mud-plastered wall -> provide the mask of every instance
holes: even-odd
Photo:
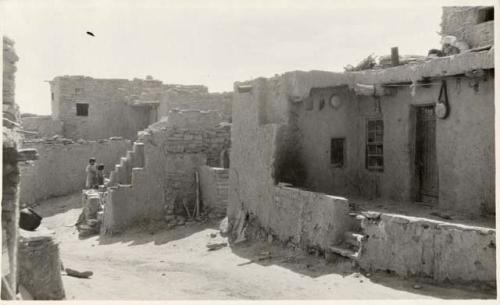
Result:
[[[26,142],[22,145],[27,148],[34,148],[38,150],[39,160],[33,162],[32,165],[24,165],[21,169],[21,181],[20,202],[24,205],[29,205],[48,198],[65,195],[80,191],[85,187],[86,175],[85,169],[88,164],[89,158],[94,157],[97,159],[97,163],[103,163],[105,166],[105,174],[108,175],[115,165],[131,146],[130,140],[117,139],[119,140],[112,140],[87,141],[79,143],[66,144],[41,141]]]

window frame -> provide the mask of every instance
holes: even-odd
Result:
[[[384,122],[382,118],[378,117],[372,118],[366,118],[365,139],[365,168],[370,171],[379,172],[384,172],[384,151],[383,147],[384,137]],[[381,163],[381,165],[371,165],[370,159],[377,159],[381,161],[376,163]],[[370,129],[371,123],[374,124],[374,128]]]
[[[330,166],[334,168],[343,168],[345,167],[346,147],[346,138],[344,137],[336,137],[330,139]],[[334,142],[340,142],[342,146],[341,162],[334,163]]]
[[[76,111],[76,116],[87,117],[89,116],[89,104],[87,103],[75,103]],[[79,104],[80,105],[87,106],[83,108],[79,108]],[[82,113],[78,110],[84,109],[83,113]]]

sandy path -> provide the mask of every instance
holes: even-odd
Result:
[[[35,208],[44,218],[43,225],[55,231],[60,242],[61,256],[65,266],[82,271],[91,270],[95,275],[89,279],[81,279],[63,276],[67,299],[120,300],[212,299],[413,299],[436,298],[495,298],[490,294],[422,284],[422,289],[412,289],[415,282],[384,274],[376,274],[369,277],[350,271],[350,263],[343,261],[327,264],[323,260],[264,243],[223,248],[216,251],[207,251],[206,244],[212,240],[224,240],[218,234],[216,238],[210,238],[210,233],[217,233],[216,224],[194,224],[169,231],[163,230],[153,233],[152,229],[134,230],[118,236],[107,238],[94,237],[80,240],[75,228],[71,226],[76,220],[80,212],[80,194],[47,200]],[[267,261],[251,262],[263,251],[270,251],[274,257]]]

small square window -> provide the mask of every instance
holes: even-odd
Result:
[[[76,115],[79,116],[88,116],[88,114],[89,104],[85,103],[77,103],[76,106]]]
[[[345,150],[344,146],[345,142],[345,138],[333,138],[331,140],[330,159],[332,167],[336,167],[340,168],[344,166],[344,160]]]
[[[492,7],[487,7],[479,10],[478,15],[478,24],[494,20],[494,8]]]
[[[79,95],[83,93],[83,89],[81,88],[75,88],[75,95]]]

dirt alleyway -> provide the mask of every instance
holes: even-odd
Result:
[[[81,279],[63,276],[67,299],[108,300],[122,300],[211,299],[390,299],[453,298],[493,298],[490,294],[422,284],[422,289],[413,289],[414,281],[404,281],[400,278],[381,274],[372,275],[368,278],[362,274],[349,272],[348,267],[326,263],[323,259],[292,252],[278,246],[262,242],[238,246],[234,248],[228,247],[208,252],[206,246],[215,232],[220,240],[216,224],[196,224],[154,232],[137,228],[120,235],[102,238],[97,236],[79,240],[74,224],[80,212],[80,193],[73,195],[51,199],[34,208],[44,216],[43,225],[55,231],[60,244],[61,257],[65,266],[81,271],[90,270],[95,274],[89,279]],[[273,256],[271,260],[255,261],[262,252],[270,252]]]

